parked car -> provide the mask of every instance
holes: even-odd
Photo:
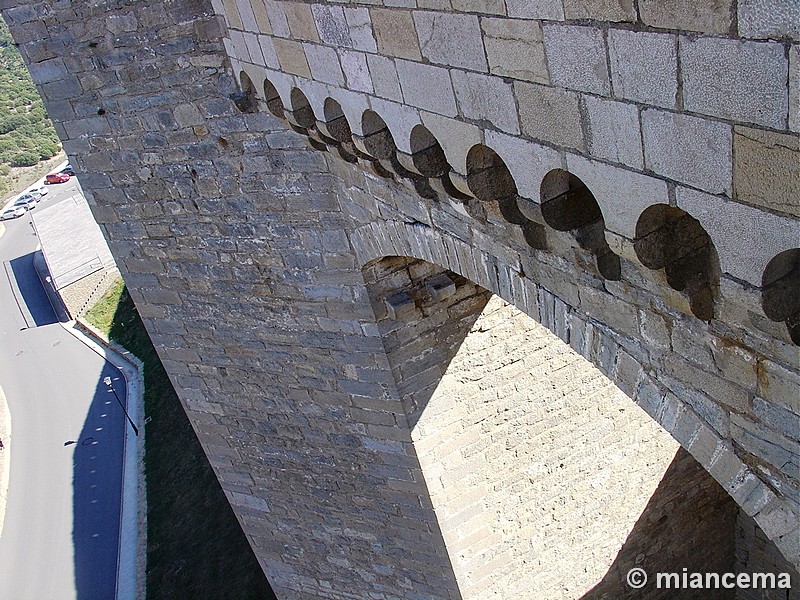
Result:
[[[67,166],[59,171],[59,173],[64,173],[70,176],[75,176],[75,172],[69,163]]]
[[[49,190],[44,186],[34,188],[28,191],[27,193],[28,193],[35,196],[37,195],[41,197],[47,195]]]
[[[17,199],[14,203],[13,207],[21,207],[26,210],[30,210],[35,206],[37,202],[37,198],[29,194],[24,194]]]
[[[66,173],[59,172],[55,173],[48,174],[45,178],[45,183],[49,184],[53,184],[66,182],[70,180],[70,175]]]
[[[20,206],[12,206],[1,214],[0,215],[0,220],[8,220],[17,218],[22,216],[26,214],[26,209]]]

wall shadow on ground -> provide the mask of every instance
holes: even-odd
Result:
[[[16,287],[19,292],[18,300],[23,304],[20,308],[26,321],[28,327],[37,327],[57,323],[58,319],[56,315],[34,267],[35,251],[9,261],[11,272],[16,283]]]

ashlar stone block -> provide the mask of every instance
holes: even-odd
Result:
[[[241,17],[239,14],[238,8],[236,0],[222,0],[224,8],[224,15],[229,27],[235,29],[243,30],[243,25]]]
[[[653,109],[645,109],[641,114],[646,167],[661,175],[699,188],[712,193],[730,193],[732,180],[732,131],[729,125],[696,117]]]
[[[327,46],[305,43],[303,46],[307,60],[313,79],[338,86],[344,85],[344,78],[336,50]]]
[[[585,19],[599,21],[626,22],[636,21],[637,14],[632,0],[564,0],[564,12],[567,20],[581,20]]]
[[[698,2],[694,0],[639,0],[639,11],[642,22],[653,27],[668,29],[675,29],[716,34],[726,34],[731,30],[733,0],[716,0],[712,2]]]
[[[549,147],[541,145],[520,138],[486,130],[486,145],[493,149],[503,160],[514,178],[517,188],[518,194],[540,204],[540,186],[543,179],[551,170],[563,167],[562,157],[559,152]]]
[[[306,41],[316,42],[320,41],[317,31],[314,18],[309,4],[294,2],[284,2],[283,6],[290,32],[293,38]]]
[[[451,0],[453,10],[459,12],[464,12],[488,14],[495,15],[506,15],[506,5],[504,0]]]
[[[796,132],[800,132],[800,44],[790,46],[789,55],[789,129]]]
[[[492,74],[541,83],[549,83],[549,78],[540,23],[516,19],[484,18],[481,22],[489,70]]]
[[[253,0],[251,4],[258,31],[263,34],[272,34],[272,29],[264,0]]]
[[[744,42],[715,38],[703,38],[693,39],[681,36],[680,45],[684,105],[687,110],[742,122],[758,124],[783,130],[787,124],[788,104],[787,72],[788,65],[784,47],[778,43],[760,42]]]
[[[546,56],[550,71],[551,81],[555,84],[568,88],[603,95],[609,95],[610,87],[605,44],[602,31],[593,27],[583,26],[549,25],[545,24],[543,30]]]
[[[397,60],[396,65],[404,99],[410,105],[446,116],[456,116],[457,112],[455,97],[448,69],[404,60]]]
[[[584,96],[582,100],[588,117],[587,141],[590,154],[594,156],[641,169],[643,164],[642,144],[639,120],[639,111],[635,105],[608,100],[591,96]]]
[[[562,2],[561,0],[506,0],[507,12],[508,16],[523,19],[529,19],[563,21],[565,17]]]
[[[800,40],[800,3],[786,0],[739,0],[737,6],[738,30],[742,37],[762,39],[787,39]]]
[[[556,88],[523,82],[515,82],[514,87],[519,107],[519,114],[522,133],[543,141],[583,151],[585,147],[578,101],[578,95],[572,92]]]
[[[347,23],[353,47],[358,50],[369,52],[377,52],[377,45],[372,32],[372,26],[368,9],[361,7],[356,8],[345,8],[344,13]]]
[[[352,44],[348,24],[342,7],[323,4],[314,4],[311,8],[319,36],[324,43],[339,47],[350,47]]]
[[[675,108],[678,88],[677,73],[677,36],[667,34],[636,32],[611,28],[608,35],[609,51],[613,88],[615,97],[668,108]]]
[[[512,87],[500,78],[457,70],[452,70],[451,75],[457,99],[463,116],[468,119],[488,121],[499,129],[508,133],[516,134],[520,131]]]
[[[369,93],[373,93],[373,87],[367,63],[366,55],[364,53],[347,50],[340,50],[341,68],[345,75],[348,89]]]
[[[399,102],[403,102],[402,94],[395,64],[393,59],[377,55],[369,54],[366,56],[375,95],[381,97]]]
[[[733,146],[734,150],[733,180],[734,190],[734,198],[745,203],[800,217],[800,138],[796,136],[737,126],[734,130]]]
[[[379,53],[391,56],[418,61],[422,58],[420,51],[418,39],[411,12],[376,8],[370,10],[370,15]]]
[[[283,71],[308,78],[312,77],[302,44],[296,41],[274,38],[273,42],[280,66]]]
[[[483,143],[484,139],[482,130],[475,126],[456,119],[448,118],[432,113],[422,113],[421,117],[424,125],[434,136],[439,142],[450,165],[459,173],[466,175],[466,158],[470,149],[476,144]]]
[[[413,16],[423,57],[434,63],[484,72],[488,70],[482,39],[480,26],[476,15],[453,14],[415,11]]]

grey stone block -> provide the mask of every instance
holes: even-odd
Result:
[[[787,125],[788,103],[787,78],[788,68],[787,57],[783,46],[777,43],[761,42],[743,42],[713,38],[699,38],[694,40],[681,36],[680,45],[684,105],[687,110],[742,122],[758,124],[783,130]]]
[[[322,42],[338,47],[350,47],[352,44],[349,27],[342,7],[325,4],[313,4],[311,8],[318,33]]]
[[[373,34],[371,21],[368,9],[361,7],[356,8],[345,8],[344,13],[349,29],[350,36],[352,44],[355,49],[367,52],[377,52],[377,45]]]
[[[740,36],[749,38],[766,39],[800,39],[800,3],[789,0],[739,0],[737,6],[738,30]]]
[[[642,22],[651,26],[665,29],[693,31],[720,34],[727,34],[732,26],[733,0],[718,0],[714,2],[698,2],[694,0],[639,0],[639,11]]]
[[[790,47],[789,52],[789,129],[795,132],[800,132],[800,45],[796,44]]]
[[[514,134],[519,133],[519,124],[513,92],[511,85],[496,77],[457,70],[452,70],[451,75],[456,96],[461,113],[465,118],[483,121],[488,121],[500,130]]]
[[[511,17],[526,19],[564,21],[564,12],[561,0],[506,0],[507,14]]]
[[[480,22],[484,33],[484,43],[489,66],[489,71],[493,74],[542,83],[549,83],[549,75],[546,62],[540,23],[514,19],[485,18]]]
[[[564,0],[564,12],[567,20],[581,20],[585,19],[599,21],[628,22],[635,21],[637,17],[636,9],[632,0]]]
[[[488,70],[478,17],[474,15],[465,15],[414,11],[413,15],[422,55],[433,63],[484,72]]]
[[[338,55],[335,49],[323,45],[305,43],[303,46],[310,70],[313,79],[323,82],[339,86],[344,86],[344,77]]]
[[[605,43],[601,30],[592,27],[565,25],[552,25],[544,24],[543,31],[545,49],[552,83],[568,88],[607,96],[610,92]]]
[[[518,101],[521,129],[524,134],[540,140],[583,151],[585,147],[577,94],[556,88],[520,82],[515,82],[514,87]]]
[[[396,66],[403,95],[405,102],[416,107],[446,116],[456,116],[457,112],[455,97],[450,78],[449,71],[443,68],[404,60],[397,60]]]
[[[385,303],[388,313],[389,318],[394,319],[394,320],[403,318],[411,314],[413,314],[416,309],[414,301],[408,293],[404,292],[401,292],[386,298]]]
[[[419,46],[419,42],[411,13],[403,11],[396,11],[385,9],[370,9],[370,15],[379,53],[396,57],[419,61],[421,57]]]
[[[616,29],[611,29],[608,34],[609,54],[614,93],[616,97],[669,108],[676,108],[678,83],[677,78],[677,35],[638,32]]]
[[[652,109],[647,109],[642,112],[642,129],[644,144],[645,166],[660,175],[695,186],[712,193],[731,193],[732,171],[731,167],[732,151],[732,132],[729,125],[695,117]]]
[[[456,292],[456,285],[450,277],[443,273],[435,277],[428,279],[425,284],[429,295],[434,302],[439,302],[455,294]]]
[[[387,58],[379,55],[367,54],[367,60],[375,95],[381,97],[399,102],[403,101],[402,94],[395,64],[393,59]]]
[[[589,153],[594,156],[641,169],[643,164],[642,144],[638,108],[634,105],[585,95],[582,99],[588,117],[586,134]]]
[[[373,87],[367,63],[366,54],[359,52],[344,50],[340,50],[341,67],[344,73],[348,89],[369,93],[373,93]]]

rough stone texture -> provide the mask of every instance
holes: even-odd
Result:
[[[800,162],[797,157],[800,150],[800,140],[798,136],[781,134],[737,126],[734,131],[734,161],[733,170],[734,198],[751,205],[767,208],[800,218]]]
[[[634,6],[633,0],[564,0],[564,12],[566,20],[577,19],[587,19],[599,21],[625,22],[636,21],[637,15]]]
[[[29,65],[62,58],[65,69],[39,66],[39,86],[146,324],[260,562],[281,599],[342,598],[458,598],[463,565],[444,540],[455,524],[433,511],[428,483],[443,477],[455,485],[470,472],[423,473],[412,431],[421,407],[409,401],[409,388],[432,391],[440,383],[443,346],[423,347],[425,330],[455,341],[477,307],[472,296],[447,295],[448,310],[434,311],[424,274],[441,274],[488,290],[547,328],[613,381],[701,464],[703,472],[677,467],[688,486],[663,498],[692,499],[712,476],[790,563],[799,564],[796,439],[789,430],[797,413],[798,355],[785,323],[768,319],[762,306],[761,265],[796,239],[797,216],[743,200],[732,177],[739,150],[777,163],[799,156],[788,131],[696,114],[676,102],[675,29],[705,28],[716,35],[705,44],[738,43],[728,3],[639,1],[643,22],[570,21],[541,41],[560,79],[511,83],[521,133],[502,133],[496,122],[459,116],[452,81],[457,64],[431,65],[419,52],[414,10],[473,15],[486,22],[482,39],[462,39],[459,45],[492,48],[497,13],[528,21],[530,32],[565,18],[560,1],[387,3],[389,8],[309,3],[321,44],[293,37],[283,2],[223,2],[49,3],[4,1],[4,14]],[[324,146],[313,123],[306,131],[312,142],[266,111],[242,114],[230,100],[240,71],[246,71],[264,110],[266,80],[289,108],[294,87],[304,92],[319,120],[327,97],[338,101],[357,139]],[[410,148],[411,129],[421,121],[434,137],[422,159],[442,165],[439,146],[453,170],[428,180],[406,169],[413,159],[396,153],[385,132],[366,126],[384,152],[379,163],[362,156],[364,111],[371,109],[387,123],[400,151]],[[655,532],[684,522],[659,512],[643,513],[646,534],[613,564],[596,592],[622,598],[621,577],[636,557],[662,551]],[[504,594],[502,572],[516,557],[503,549],[516,530],[485,538],[487,559],[473,570],[475,581],[492,582],[480,594]],[[465,159],[476,143],[494,147],[512,174],[495,167],[500,179],[484,171],[487,201],[470,197]],[[723,518],[676,534],[680,544],[726,556]],[[401,305],[415,324],[387,332],[382,321],[387,299],[421,274],[420,295]],[[371,268],[385,257],[413,257],[421,261],[388,275],[399,288],[373,304]],[[735,59],[716,65],[711,93],[734,96],[744,116],[760,109],[743,105]],[[312,75],[302,43],[315,56],[337,56],[354,77],[329,84]],[[708,282],[708,311],[698,318],[676,270]],[[493,434],[531,406],[513,404],[477,437],[474,456],[484,456]],[[644,236],[679,265],[671,270],[645,268],[637,252]],[[641,113],[644,167],[610,162],[633,154],[631,110]],[[541,187],[561,221],[577,224],[573,233],[542,225]],[[787,182],[767,172],[758,198],[780,198]],[[604,237],[619,272],[602,269],[593,251]],[[589,227],[578,222],[587,192],[599,202]],[[508,91],[498,64],[480,85]],[[694,235],[699,228],[716,250],[698,258]],[[602,147],[597,132],[624,130],[627,135]],[[592,439],[591,454],[610,461],[604,438]],[[599,472],[588,469],[568,482],[579,490]],[[585,427],[572,437],[593,434],[592,412],[575,417]],[[558,576],[585,569],[564,554]],[[552,462],[561,449],[541,444],[537,456]],[[604,44],[607,39],[613,81],[607,81]],[[370,94],[363,72],[363,52],[375,92]],[[701,225],[684,217],[670,220],[683,206]],[[555,591],[557,584],[544,578],[535,585]],[[491,195],[515,188],[526,197]],[[573,367],[567,366],[547,377],[566,377]],[[388,342],[402,337],[401,357]],[[558,436],[562,430],[553,426],[537,435]],[[114,107],[99,121],[96,106]],[[525,514],[507,512],[508,523]]]
[[[789,129],[795,132],[800,132],[800,45],[792,45],[789,51]]]
[[[468,119],[481,121],[486,120],[502,131],[514,134],[519,133],[519,126],[512,86],[500,80],[485,75],[461,71],[453,70],[451,74],[453,85],[461,114]]]
[[[549,79],[540,24],[536,22],[508,19],[484,18],[481,22],[489,70],[492,74],[542,83],[549,83]]]
[[[800,3],[782,0],[738,0],[737,11],[739,33],[742,37],[764,39],[779,39],[784,38],[796,40],[800,39]]]
[[[644,144],[645,165],[656,173],[678,181],[686,183],[712,193],[731,193],[731,156],[732,132],[728,125],[688,116],[651,109],[642,112],[642,129]]]
[[[608,96],[610,89],[605,43],[602,32],[592,27],[552,25],[544,25],[543,32],[546,53],[552,82],[564,87]]]
[[[645,33],[614,29],[609,32],[608,42],[613,88],[616,97],[672,109],[676,107],[678,85],[677,76],[677,40],[675,36],[664,34]]]
[[[775,43],[760,43],[704,38],[693,40],[682,36],[680,40],[684,107],[688,110],[727,119],[758,124],[777,129],[786,129],[788,102],[787,74],[788,68],[784,47]],[[730,86],[720,87],[715,82],[715,75],[721,69],[731,75]]]
[[[732,24],[733,8],[733,0],[711,0],[707,2],[698,2],[691,0],[640,0],[639,5],[640,17],[645,24],[655,27],[667,29],[677,29],[715,34],[727,34],[730,30]]]
[[[307,61],[312,77],[316,80],[340,86],[344,84],[344,77],[339,57],[336,51],[332,48],[324,46],[311,44],[308,44],[303,47]]]
[[[606,100],[590,96],[584,96],[583,101],[587,116],[587,141],[589,153],[597,157],[605,159],[639,169],[643,167],[642,142],[639,121],[639,113],[637,107],[633,105]]]
[[[320,40],[317,30],[315,21],[309,4],[292,2],[284,3],[283,9],[285,13],[288,26],[291,37],[301,40],[316,42]]]
[[[477,71],[487,71],[487,64],[485,52],[481,39],[481,31],[477,16],[467,15],[438,14],[429,12],[413,12],[422,56],[433,63],[459,67]]]
[[[577,94],[567,91],[533,84],[515,83],[514,88],[520,104],[520,122],[523,133],[537,139],[558,145],[581,150],[585,147],[581,125],[581,119]]]

